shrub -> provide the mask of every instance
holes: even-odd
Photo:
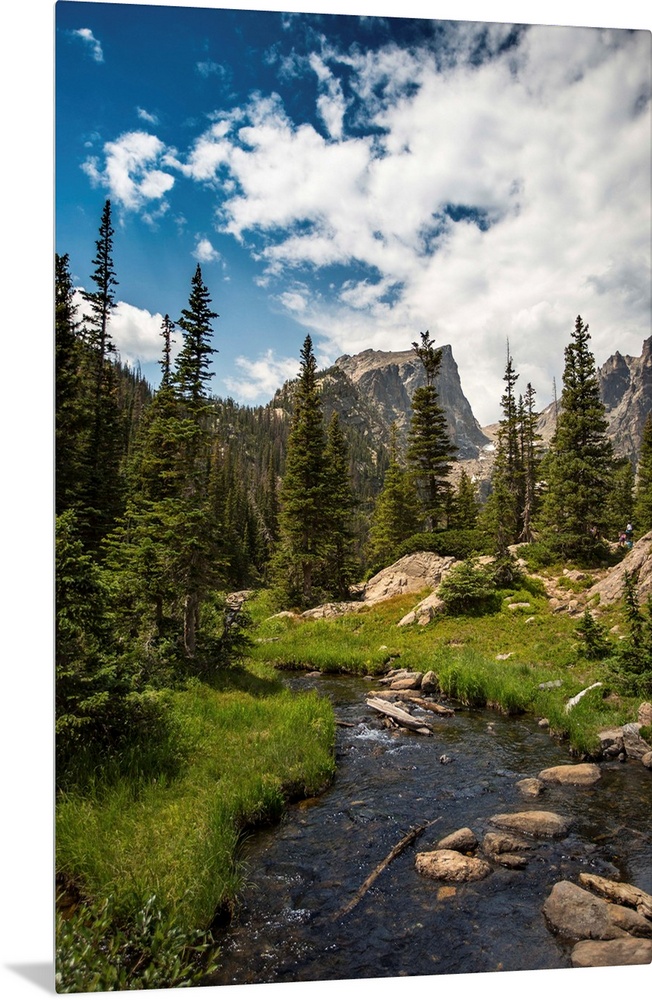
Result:
[[[474,559],[468,559],[451,569],[442,582],[438,592],[448,613],[453,614],[478,613],[497,610],[500,605],[500,599],[497,593],[491,570],[486,567],[478,565]]]
[[[646,612],[641,610],[636,590],[635,579],[631,574],[625,572],[624,581],[625,615],[629,630],[629,635],[619,646],[615,655],[610,662],[610,674],[622,694],[647,697],[652,694],[652,595],[647,598]]]
[[[595,619],[588,609],[583,614],[579,627],[575,630],[575,634],[581,641],[580,652],[589,660],[600,660],[610,655],[613,651],[613,646],[608,638],[604,625]]]
[[[217,952],[210,932],[184,931],[175,925],[172,919],[163,913],[153,895],[128,925],[117,917],[112,897],[95,910],[81,905],[66,920],[61,914],[57,915],[56,940],[56,989],[58,993],[67,993],[164,988],[198,985],[207,974],[217,969]]]

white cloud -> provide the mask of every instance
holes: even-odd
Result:
[[[158,118],[155,114],[148,112],[145,108],[137,107],[137,114],[140,119],[152,125],[158,125]]]
[[[104,61],[104,57],[101,43],[95,38],[91,29],[87,28],[73,30],[73,35],[82,39],[85,44],[89,47],[93,60],[100,63]]]
[[[175,179],[169,172],[159,169],[166,152],[164,145],[156,136],[140,131],[123,133],[117,140],[106,143],[104,147],[105,163],[102,169],[98,166],[98,157],[92,157],[85,161],[82,167],[94,184],[101,184],[109,190],[111,198],[120,203],[123,208],[133,210],[141,208],[149,201],[160,199],[173,187]]]
[[[377,135],[349,137],[343,131],[344,98],[333,75],[336,59],[323,51],[310,61],[321,88],[316,109],[328,126],[328,141],[310,125],[291,122],[278,98],[261,99],[242,111],[246,119],[217,137],[206,136],[202,165],[225,169],[237,184],[236,194],[221,201],[223,228],[238,238],[257,236],[269,278],[287,283],[288,269],[345,266],[352,270],[330,296],[301,297],[286,290],[279,301],[336,353],[407,346],[417,331],[428,327],[439,343],[451,343],[466,387],[482,420],[496,419],[507,337],[522,381],[533,380],[543,406],[550,397],[553,376],[560,380],[564,350],[578,312],[589,323],[598,364],[617,346],[635,353],[650,330],[650,112],[644,102],[650,86],[649,36],[645,33],[605,32],[596,29],[536,28],[524,33],[518,47],[476,66],[465,60],[478,38],[474,26],[465,26],[456,36],[455,60],[439,71],[430,52],[390,46],[371,55],[347,56],[355,91],[365,99],[364,114]],[[484,41],[496,53],[508,29],[497,25]],[[357,277],[356,263],[372,271],[374,278]]]
[[[161,333],[163,317],[160,313],[153,313],[118,300],[111,314],[109,325],[109,335],[122,360],[129,364],[144,363],[161,360],[163,347],[163,339]],[[77,309],[76,319],[82,323],[83,316],[89,312],[89,308],[81,293],[82,289],[77,289],[74,296],[74,304]],[[174,342],[172,348],[173,357],[181,347],[181,335],[173,335]]]
[[[277,388],[287,380],[294,378],[298,375],[299,365],[296,358],[275,358],[273,350],[269,349],[255,360],[241,356],[236,359],[236,367],[244,373],[242,378],[225,377],[223,380],[229,391],[237,395],[239,399],[249,402],[262,398],[267,399],[271,398]]]
[[[208,239],[198,237],[193,256],[202,263],[208,263],[220,260],[221,256]]]

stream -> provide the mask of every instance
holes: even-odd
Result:
[[[652,893],[652,773],[637,762],[601,761],[602,778],[590,788],[551,786],[537,799],[524,798],[515,785],[522,778],[536,776],[543,768],[577,761],[530,717],[507,718],[495,712],[457,709],[453,717],[423,716],[435,725],[433,737],[383,728],[379,716],[364,704],[372,683],[357,678],[292,676],[288,682],[295,689],[315,688],[332,699],[338,720],[355,724],[351,728],[337,726],[337,775],[322,796],[290,806],[280,824],[250,836],[243,847],[248,881],[234,919],[221,938],[221,969],[205,985],[256,984],[499,971],[526,971],[569,968],[571,946],[549,932],[540,909],[556,881],[576,880],[581,870],[624,881]],[[434,849],[439,839],[462,827],[470,827],[481,842],[493,814],[531,809],[551,810],[574,818],[570,835],[562,840],[535,840],[523,871],[498,867],[483,881],[454,885],[433,881],[415,872],[415,852]],[[383,871],[349,915],[336,917],[372,871],[411,828],[437,820]]]

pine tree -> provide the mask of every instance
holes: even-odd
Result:
[[[182,310],[182,314],[177,323],[184,335],[183,344],[177,360],[176,376],[182,397],[186,400],[192,410],[196,412],[205,406],[208,395],[208,387],[213,374],[210,370],[210,358],[216,351],[211,342],[212,329],[212,320],[218,317],[218,313],[212,311],[209,291],[203,282],[201,269],[198,263],[192,279],[188,307]]]
[[[448,484],[447,480],[455,450],[449,439],[444,411],[439,403],[439,396],[435,383],[441,364],[442,349],[434,349],[434,343],[427,332],[421,334],[421,343],[412,342],[413,350],[423,365],[426,376],[426,385],[416,389],[412,399],[412,415],[408,439],[407,460],[414,473],[415,479],[421,498],[423,511],[428,528],[434,531],[444,512]]]
[[[478,517],[480,509],[476,487],[468,473],[463,469],[460,475],[453,497],[453,514],[450,526],[459,529],[473,529],[477,527]]]
[[[390,458],[382,489],[377,499],[373,513],[370,534],[371,549],[370,558],[373,565],[386,565],[392,562],[396,551],[402,542],[419,531],[421,527],[421,507],[412,476],[403,463],[400,452],[397,427],[394,423],[391,429]]]
[[[74,289],[69,270],[69,255],[55,255],[55,466],[56,470],[55,493],[56,514],[61,514],[68,508],[79,507],[84,494],[83,484],[84,454],[88,447],[86,437],[89,424],[80,373],[82,350],[75,307],[73,301]]]
[[[349,451],[337,412],[334,412],[328,426],[326,447],[324,455],[325,508],[324,512],[326,537],[325,566],[325,587],[328,592],[338,598],[346,598],[357,568],[354,556],[354,541],[352,527],[352,519],[356,504],[349,478]]]
[[[626,525],[634,520],[634,501],[635,479],[634,468],[630,459],[625,457],[614,461],[606,512],[606,527],[609,537],[615,540],[625,531]]]
[[[634,511],[634,526],[638,535],[641,536],[652,530],[652,411],[647,417],[644,427],[641,447],[637,470]]]
[[[316,376],[317,367],[310,336],[306,336],[301,352],[301,361],[292,424],[288,442],[286,465],[281,490],[280,524],[282,555],[279,567],[289,595],[307,607],[313,602],[313,589],[319,564],[324,554],[324,452],[326,444],[323,423],[322,410]]]
[[[606,514],[612,467],[612,447],[606,435],[607,425],[604,406],[601,400],[594,359],[589,347],[590,336],[588,326],[578,315],[570,344],[566,347],[560,412],[546,464],[547,489],[542,512],[543,535],[549,546],[566,558],[589,560],[599,551],[601,537],[606,527]]]
[[[122,506],[122,486],[120,466],[122,456],[123,422],[118,403],[118,377],[113,358],[115,348],[110,338],[109,324],[115,301],[114,290],[117,284],[113,261],[113,229],[111,219],[111,203],[107,199],[103,210],[93,263],[96,267],[91,278],[96,287],[95,291],[82,293],[91,311],[83,316],[83,336],[87,349],[84,353],[84,375],[91,414],[84,477],[86,491],[82,529],[87,543],[96,550],[115,522]]]
[[[525,397],[522,402],[520,419],[521,423],[521,449],[523,476],[523,501],[521,515],[521,528],[519,541],[532,542],[534,535],[533,523],[537,513],[538,499],[538,477],[541,459],[541,436],[537,431],[537,423],[539,415],[535,409],[535,390],[529,382],[526,387]]]

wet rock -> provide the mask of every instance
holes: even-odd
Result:
[[[622,726],[624,750],[628,757],[641,760],[646,754],[652,751],[652,746],[639,736],[639,731],[642,726],[638,723],[632,723]]]
[[[395,679],[392,679],[389,686],[391,690],[416,690],[421,688],[422,678],[423,675],[419,672],[411,672]]]
[[[596,941],[588,940],[578,942],[573,949],[571,955],[571,965],[576,968],[605,967],[645,964],[652,962],[652,942],[637,938],[626,937],[615,940],[605,941]]]
[[[553,812],[534,810],[530,811],[495,815],[489,819],[491,823],[500,828],[516,831],[530,836],[552,838],[563,837],[568,833],[571,823],[569,819]]]
[[[597,893],[612,902],[635,909],[646,918],[652,920],[652,896],[639,888],[628,883],[614,881],[592,873],[582,872],[579,876],[579,882],[593,892]]]
[[[525,868],[529,862],[526,856],[509,853],[502,853],[491,857],[497,862],[497,863],[507,868],[516,870]]]
[[[434,671],[430,670],[425,673],[422,678],[421,689],[426,694],[436,693],[439,687],[437,677]]]
[[[549,728],[550,724],[550,723],[549,719],[544,717],[538,720],[538,726],[541,728]]]
[[[541,781],[566,785],[585,786],[593,784],[601,778],[600,768],[596,764],[588,763],[581,763],[573,765],[561,765],[544,769],[540,772],[538,777]]]
[[[647,919],[635,910],[628,907],[614,903],[607,903],[607,906],[610,918],[614,924],[622,929],[627,933],[636,937],[652,938],[652,921]]]
[[[534,797],[540,796],[545,789],[544,782],[537,778],[526,778],[517,782],[517,787],[523,796]]]
[[[437,847],[441,850],[451,850],[465,853],[474,851],[478,845],[478,841],[475,835],[471,829],[467,827],[458,830],[439,841]]]
[[[461,882],[474,881],[483,879],[491,873],[491,866],[486,862],[477,858],[470,858],[456,850],[439,850],[428,852],[423,852],[416,855],[415,864],[418,872],[428,877],[442,881]]]
[[[506,833],[489,832],[485,835],[482,845],[483,851],[488,854],[495,855],[506,853],[517,853],[523,850],[529,849],[532,845],[520,838]]]
[[[623,742],[622,727],[615,727],[603,730],[597,734],[600,741],[602,752],[608,756],[616,756],[623,751],[624,744]]]
[[[641,763],[648,769],[652,769],[652,751],[643,755],[641,759]]]
[[[554,886],[543,906],[543,914],[552,931],[570,940],[579,941],[588,939],[607,940],[624,936],[626,932],[612,922],[607,903],[603,900],[599,899],[590,892],[568,881],[561,881]]]

